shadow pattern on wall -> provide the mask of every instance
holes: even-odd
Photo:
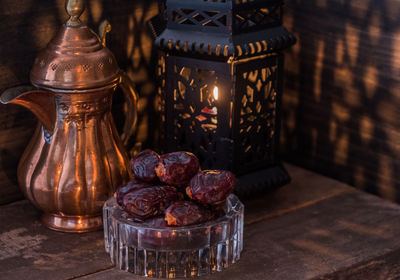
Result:
[[[298,38],[298,44],[286,53],[286,70],[284,98],[284,119],[282,125],[281,147],[286,159],[292,162],[346,182],[359,188],[394,201],[400,201],[400,35],[400,2],[392,0],[341,1],[337,0],[287,0],[285,10],[285,24]]]

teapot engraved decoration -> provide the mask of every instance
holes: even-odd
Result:
[[[100,229],[102,225],[102,205],[110,197],[117,187],[130,179],[129,160],[121,139],[117,133],[111,112],[112,96],[117,86],[121,86],[131,107],[127,115],[122,138],[127,139],[135,129],[136,119],[136,94],[128,77],[120,71],[114,56],[105,46],[105,37],[110,25],[104,25],[101,39],[78,19],[84,10],[83,1],[71,0],[66,2],[66,10],[70,17],[46,48],[40,52],[34,63],[30,76],[31,83],[36,87],[19,87],[6,90],[0,97],[2,104],[19,104],[31,110],[39,120],[38,126],[20,161],[18,168],[18,182],[25,196],[38,208],[44,212],[41,219],[44,225],[52,229],[67,232],[84,232]]]

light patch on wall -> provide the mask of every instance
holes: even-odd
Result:
[[[148,62],[150,62],[150,58],[152,46],[152,40],[150,36],[144,32],[143,31],[141,38],[142,45],[142,49],[145,54],[144,59]]]
[[[99,23],[100,20],[102,16],[102,10],[103,12],[102,4],[101,0],[92,0],[87,2],[90,2],[91,15],[95,23]]]
[[[289,88],[285,90],[285,94],[283,95],[282,96],[283,103],[285,104],[285,107],[292,108],[297,108],[299,104],[300,96],[300,94],[298,90],[294,90]]]
[[[400,158],[400,131],[391,127],[387,126],[385,126],[384,129],[387,138],[386,141],[387,145],[389,146],[394,156],[395,157]]]
[[[134,42],[134,36],[133,32],[134,24],[134,20],[132,14],[131,16],[130,14],[128,23],[129,29],[129,31],[126,42],[126,51],[127,57],[131,57],[134,50],[133,48]]]
[[[344,43],[342,39],[338,39],[336,45],[336,63],[339,65],[343,64],[344,58]]]
[[[153,94],[155,90],[155,84],[152,82],[146,82],[146,83],[142,85],[141,90],[141,94],[144,95],[144,96]]]
[[[293,30],[293,23],[294,21],[292,12],[291,14],[291,9],[290,11],[289,9],[283,18],[283,25],[289,30]]]
[[[139,98],[137,106],[138,110],[138,112],[142,113],[143,112],[147,105],[147,99],[145,98]]]
[[[335,164],[342,165],[346,165],[347,163],[348,152],[349,142],[349,138],[347,133],[343,133],[336,139],[335,143],[334,160]]]
[[[363,78],[365,86],[365,92],[368,98],[372,99],[374,97],[378,83],[378,73],[379,75],[377,68],[373,66],[366,66],[365,71],[364,77]]]
[[[398,123],[399,119],[400,111],[399,104],[394,103],[396,102],[392,102],[389,100],[385,100],[381,99],[377,101],[377,113],[380,119],[385,122],[392,123]]]
[[[350,117],[349,110],[341,104],[337,102],[332,102],[332,110],[334,114],[334,115],[339,121],[344,122],[348,120],[349,120]]]
[[[136,8],[135,9],[135,13],[134,11],[135,15],[135,18],[140,19],[144,16],[144,11],[143,7],[138,7]]]
[[[337,122],[335,120],[331,120],[329,127],[329,139],[331,143],[334,143],[336,141],[337,133]]]
[[[392,65],[392,69],[397,72],[396,75],[400,75],[400,28],[393,34],[392,41],[393,39],[392,48],[392,57],[391,61]]]
[[[134,42],[134,38],[133,34],[129,34],[126,40],[126,53],[127,57],[131,57],[134,50],[133,46]]]
[[[362,115],[360,119],[360,133],[362,141],[367,144],[372,138],[374,126],[372,121],[371,120],[368,115]]]
[[[135,25],[133,15],[131,15],[130,14],[128,23],[129,31],[133,31],[134,29],[134,23]]]
[[[301,37],[299,33],[293,32],[293,34],[297,39],[297,40],[296,44],[291,47],[290,50],[294,55],[298,55],[300,54],[301,46]]]
[[[319,40],[318,42],[317,53],[315,64],[314,83],[314,96],[316,101],[320,103],[321,95],[321,91],[322,73],[323,67],[324,53],[324,49],[325,45],[323,40]]]
[[[132,58],[132,64],[135,69],[139,68],[140,62],[141,62],[140,59],[141,54],[140,49],[139,47],[135,47],[134,50],[133,54],[131,58]]]
[[[354,177],[355,187],[359,189],[365,189],[366,187],[366,179],[364,174],[364,170],[363,166],[359,165],[355,165],[354,168],[353,174]]]
[[[378,174],[379,174],[378,190],[380,195],[384,198],[391,200],[395,200],[396,198],[396,187],[393,181],[393,179],[392,160],[393,159],[386,156],[380,155],[379,160],[379,170]]]
[[[334,71],[334,81],[336,85],[341,87],[343,90],[343,96],[345,103],[346,104],[352,106],[357,106],[361,104],[361,97],[360,90],[353,85],[353,83],[354,75],[358,75],[347,65],[343,65],[343,66],[336,67]]]
[[[148,77],[148,73],[145,68],[142,67],[138,69],[133,70],[135,71],[133,72],[130,68],[128,71],[129,75],[133,82],[138,83],[140,83],[146,81]]]
[[[353,79],[353,73],[349,67],[347,66],[343,66],[341,67],[336,67],[334,71],[334,83],[339,86],[343,88],[344,88],[348,87],[351,83]]]
[[[352,107],[358,107],[363,105],[362,103],[362,99],[361,92],[358,87],[353,86],[353,83],[350,84],[349,87],[344,89],[344,100],[346,104]]]
[[[348,54],[350,58],[351,65],[356,65],[358,56],[359,45],[360,37],[360,30],[352,25],[352,24],[348,22],[345,26],[346,45],[346,49]]]
[[[369,23],[369,27],[368,29],[370,37],[371,43],[375,45],[378,45],[381,34],[381,21],[380,17],[381,15],[380,11],[375,10],[370,17]]]

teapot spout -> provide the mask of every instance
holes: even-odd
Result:
[[[56,112],[54,98],[53,94],[50,92],[38,90],[30,86],[20,86],[7,89],[0,96],[0,102],[4,104],[17,104],[22,106],[26,108],[32,112],[39,120],[43,125],[45,129],[52,133],[54,132],[55,123],[56,119]]]

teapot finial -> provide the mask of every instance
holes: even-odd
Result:
[[[84,11],[84,1],[82,0],[67,0],[65,6],[65,8],[67,12],[70,17],[66,23],[67,26],[73,27],[77,27],[81,25],[82,23],[79,18]]]

